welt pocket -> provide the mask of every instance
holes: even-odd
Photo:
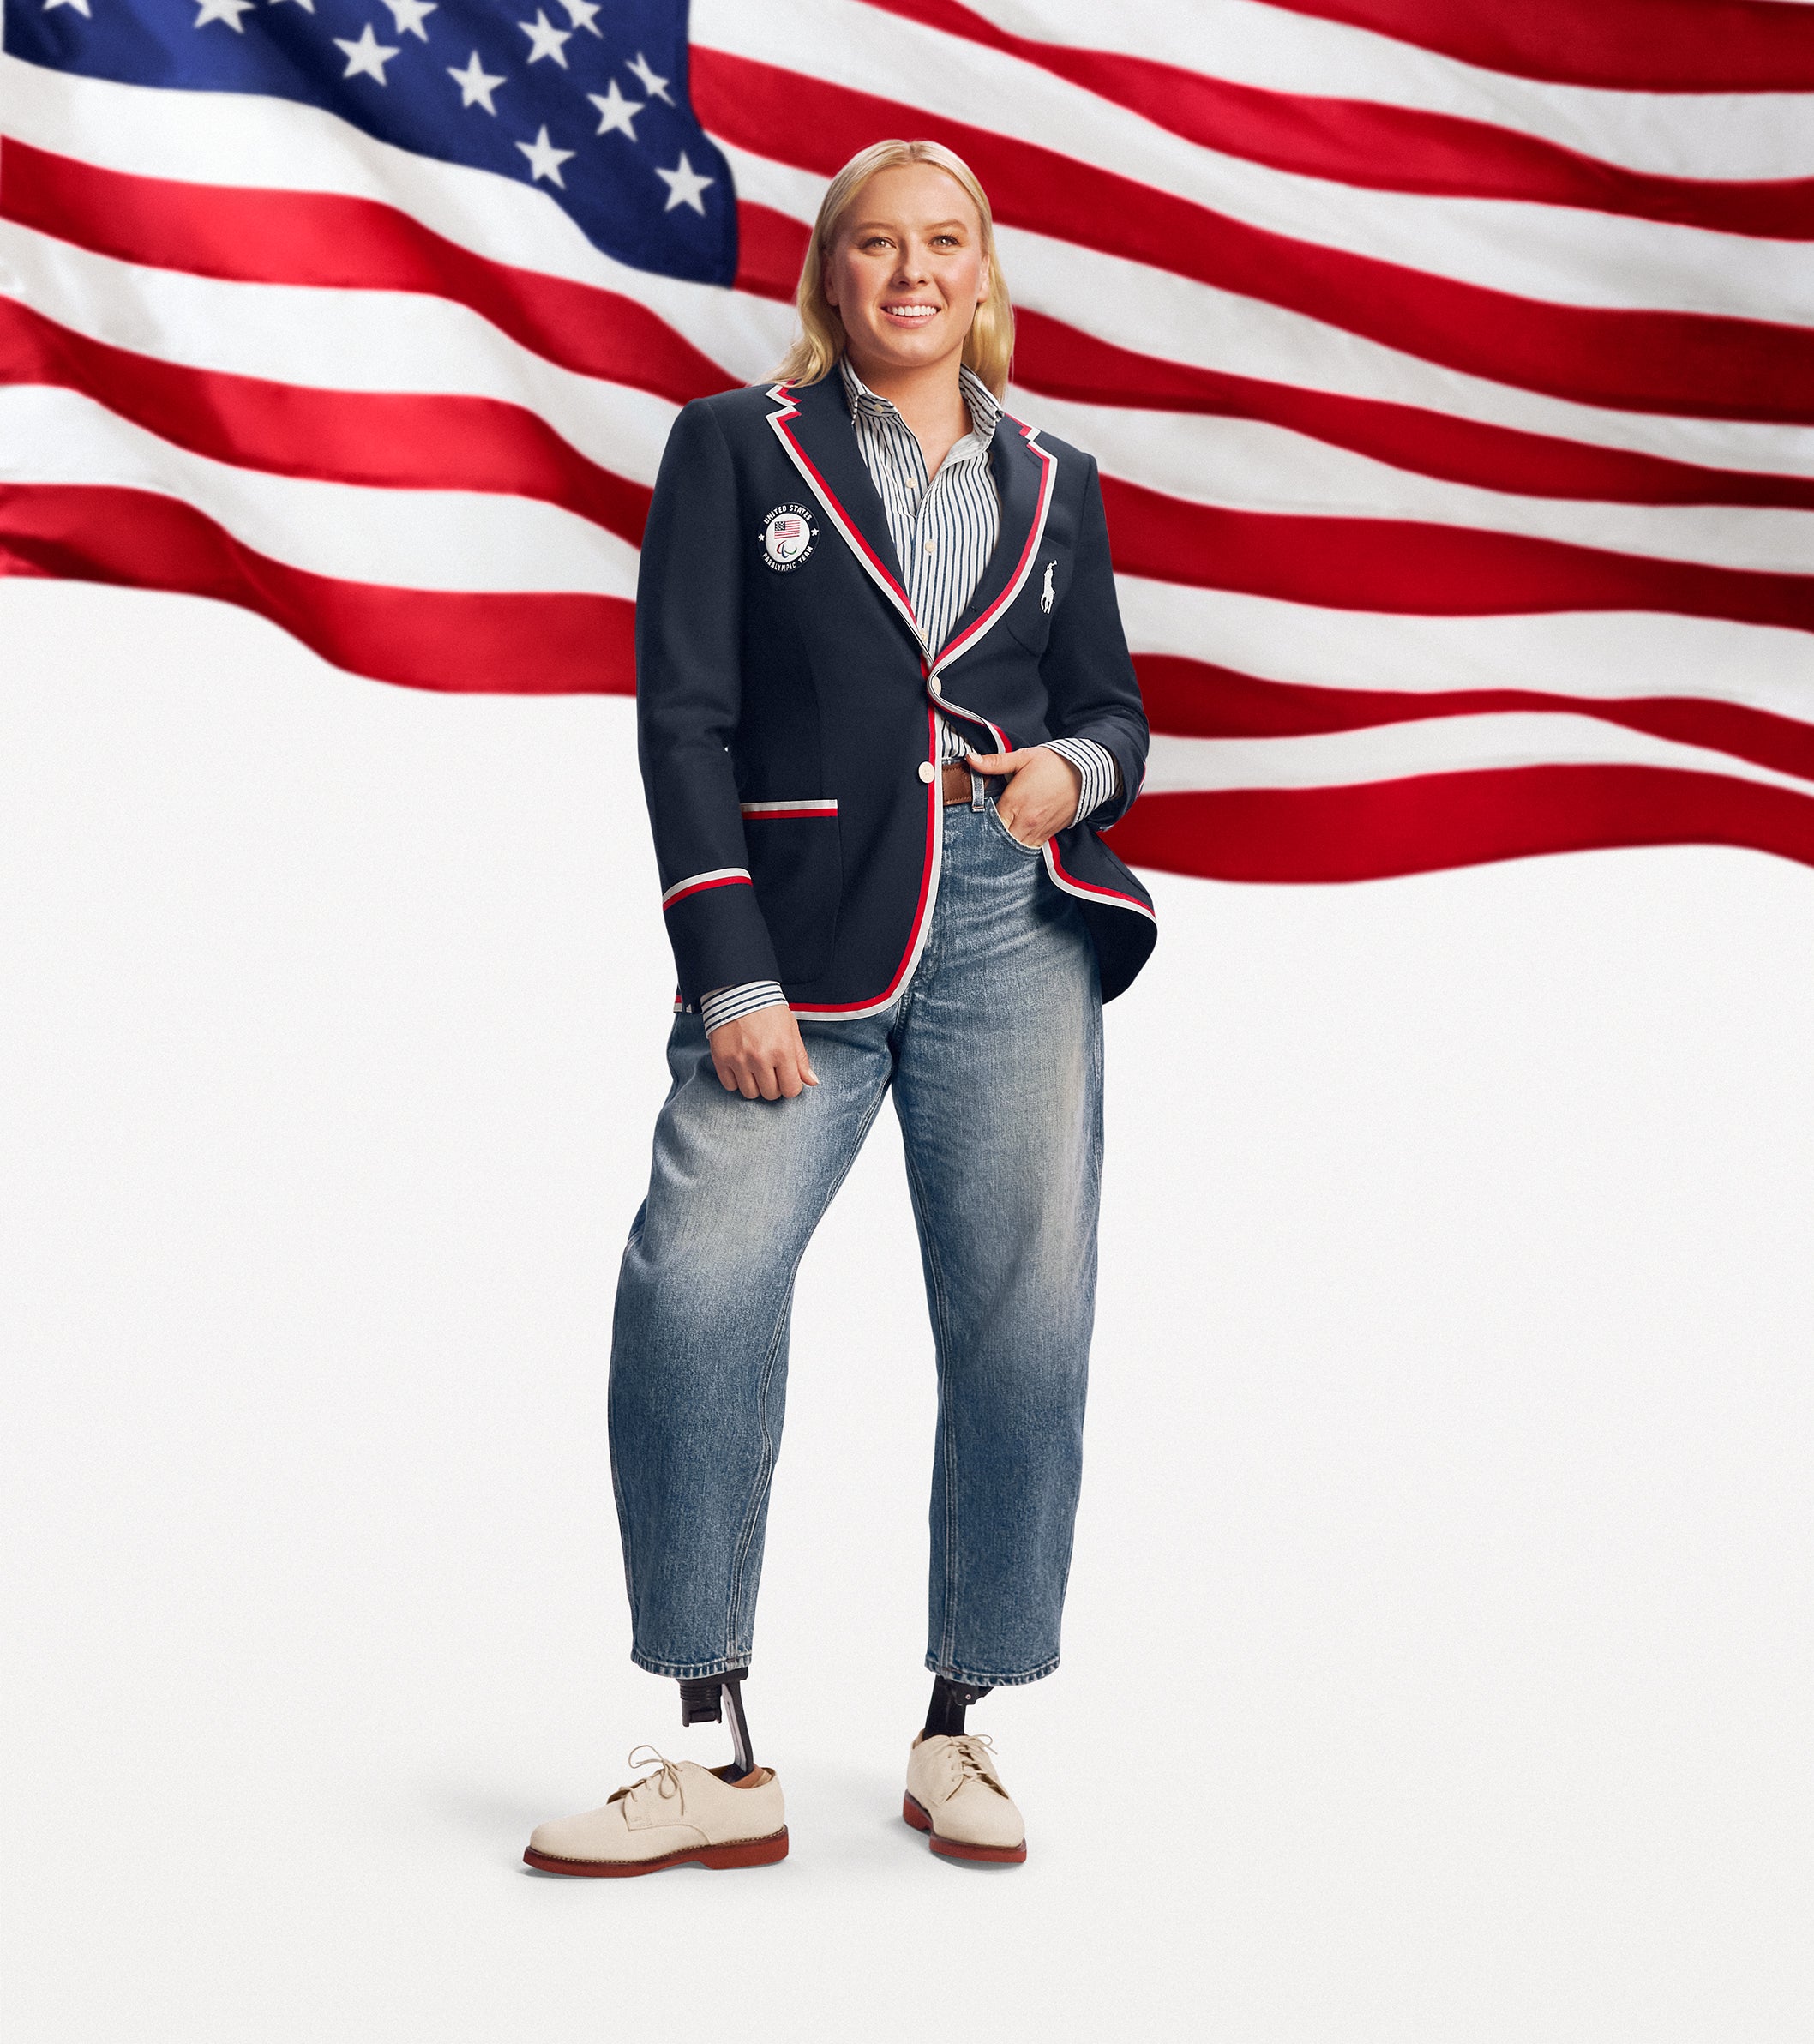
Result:
[[[1043,654],[1049,640],[1050,616],[1042,610],[1036,600],[1028,601],[1024,596],[1007,610],[1004,620],[1007,631],[1024,648],[1036,657]]]
[[[778,977],[785,984],[809,982],[826,971],[835,943],[842,893],[842,858],[836,798],[816,797],[740,803],[751,880],[775,951]]]

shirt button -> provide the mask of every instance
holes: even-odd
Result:
[[[928,556],[935,556],[936,549],[935,543],[928,538],[924,544],[924,552]]]
[[[936,777],[937,770],[931,761],[922,761],[917,769],[919,779],[925,784],[930,785]]]
[[[929,681],[928,684],[930,693],[936,697],[942,696],[942,682],[937,676],[934,676]]]

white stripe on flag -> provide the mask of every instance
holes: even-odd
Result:
[[[1661,175],[1703,179],[1769,179],[1814,176],[1814,136],[1805,93],[1661,93],[1572,87],[1481,69],[1406,41],[1253,0],[1115,0],[1111,37],[1100,0],[966,0],[976,13],[1012,33],[1087,49],[1107,48],[1261,89],[1413,108],[1511,129],[1606,161]]]
[[[810,51],[813,75],[850,90],[899,101],[904,76],[912,78],[914,103],[923,110],[1051,150],[1263,230],[1544,301],[1619,308],[1663,308],[1798,322],[1814,318],[1814,268],[1802,243],[1763,244],[1751,237],[1572,207],[1402,193],[1301,175],[1199,147],[1104,99],[1006,55],[850,0],[694,0],[694,44],[773,64],[778,51]]]
[[[1807,722],[1814,697],[1814,633],[1698,617],[1626,612],[1450,617],[1337,610],[1242,593],[1189,587],[1125,575],[1117,578],[1118,595],[1130,642],[1136,651],[1213,660],[1246,673],[1326,688],[1434,692],[1487,688],[1544,690],[1601,700],[1669,696],[1740,703]]]
[[[1711,773],[1814,796],[1814,781],[1770,771],[1722,752],[1659,739],[1586,716],[1509,713],[1433,718],[1337,733],[1257,740],[1213,740],[1159,736],[1153,741],[1144,792],[1256,788],[1308,788],[1386,781],[1417,775],[1558,764],[1617,764]]]
[[[28,386],[0,389],[0,477],[15,483],[105,485],[152,490],[193,504],[251,548],[311,574],[423,591],[568,592],[634,598],[636,551],[603,527],[555,506],[523,497],[466,492],[371,489],[267,473],[198,456],[149,434],[71,390]]]

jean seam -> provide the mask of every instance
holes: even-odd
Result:
[[[935,1325],[935,1359],[939,1382],[944,1472],[945,1562],[940,1628],[940,1661],[949,1661],[953,1654],[958,1594],[958,1539],[955,1426],[947,1358],[952,1346],[949,1302],[922,1178],[910,1145],[904,1144],[904,1160],[931,1278]]]
[[[865,1114],[844,1168],[829,1187],[810,1228],[807,1229],[791,1266],[765,1361],[757,1397],[763,1444],[761,1461],[733,1558],[727,1610],[726,1656],[736,1664],[740,1655],[746,1661],[753,1650],[754,1609],[748,1614],[750,1638],[739,1650],[736,1637],[744,1597],[743,1578],[756,1526],[772,1482],[778,1452],[767,1410],[775,1361],[790,1317],[793,1293],[799,1265],[816,1229],[854,1165],[886,1097],[890,1081],[884,1079]]]
[[[1101,1181],[1105,1150],[1103,1109],[1105,1072],[1105,1045],[1100,1001],[1096,1002],[1091,1019],[1090,1047],[1094,1083],[1095,1110],[1090,1136],[1090,1155],[1096,1199],[1099,1205]],[[1058,1603],[1061,1623],[1075,1553],[1074,1543],[1067,1553],[1060,1579]],[[1093,1274],[1090,1291],[1090,1324],[1085,1338],[1086,1362],[1093,1344],[1096,1286]],[[1057,1666],[1055,1654],[1051,1665]]]
[[[620,1478],[615,1406],[607,1381],[607,1447],[614,1501],[619,1522],[620,1542],[634,1635],[638,1611],[631,1527],[632,1514],[625,1510]],[[620,1260],[618,1286],[614,1300],[612,1320],[612,1358],[616,1353],[617,1320],[623,1293],[623,1268],[634,1249],[641,1240],[646,1224],[648,1203],[646,1194],[636,1211]],[[685,1082],[673,1076],[658,1116],[657,1127]],[[669,1052],[685,1018],[676,1014],[670,1031]]]
[[[625,1511],[620,1479],[616,1414],[607,1386],[607,1437],[608,1456],[614,1499],[619,1520],[622,1553],[627,1594],[634,1627],[637,1602],[629,1513]],[[646,1201],[635,1218],[620,1261],[617,1301],[621,1301],[622,1291],[622,1267],[640,1235]],[[613,1320],[613,1347],[615,1350],[616,1334],[617,1302],[614,1300]]]
[[[768,1398],[781,1339],[790,1317],[793,1278],[790,1274],[760,1376],[757,1402],[762,1446],[760,1461],[733,1556],[727,1595],[724,1656],[728,1658],[736,1651],[736,1638],[742,1617],[743,1574],[756,1524],[772,1480],[777,1455],[767,1410]]]

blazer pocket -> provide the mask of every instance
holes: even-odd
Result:
[[[746,845],[754,888],[776,953],[778,976],[784,984],[808,982],[823,973],[830,962],[837,932],[842,887],[840,835],[835,799],[742,803]]]
[[[1050,616],[1042,612],[1037,600],[1025,590],[1004,614],[1004,622],[1010,634],[1027,651],[1037,658],[1042,657],[1049,640]]]

